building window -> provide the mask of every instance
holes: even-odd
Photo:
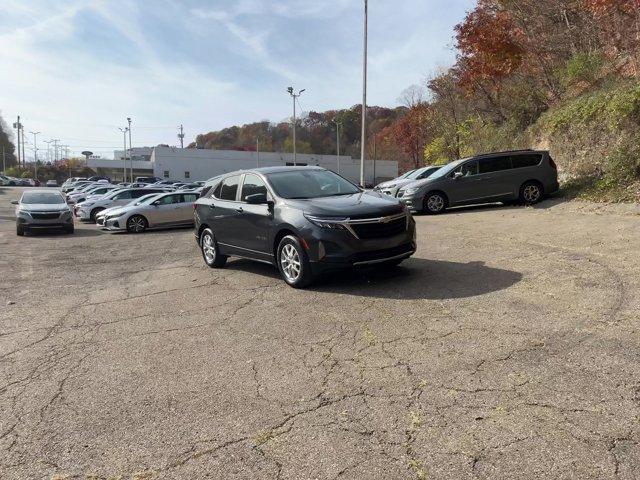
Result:
[[[189,179],[190,177],[190,173],[189,171],[185,171],[184,173],[184,177],[185,179]]]
[[[164,178],[169,178],[170,174],[169,170],[165,170],[163,173]]]

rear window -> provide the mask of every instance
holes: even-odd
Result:
[[[542,154],[523,154],[521,155],[512,155],[511,157],[513,168],[518,168],[535,166],[541,163],[542,158]]]

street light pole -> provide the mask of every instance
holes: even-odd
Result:
[[[368,13],[368,0],[364,0],[364,38],[363,61],[363,89],[362,112],[361,146],[360,178],[360,183],[363,188],[365,186],[364,169],[366,142],[366,104],[367,82],[367,35]]]
[[[34,175],[36,181],[37,179],[38,158],[37,155],[37,135],[41,133],[42,132],[29,132],[33,135],[34,139],[34,162],[35,160]]]
[[[130,181],[133,182],[133,165],[132,152],[131,131],[131,118],[127,116],[129,135],[129,143],[130,151],[129,149],[130,170]]]
[[[337,155],[337,172],[339,175],[340,171],[340,127],[342,123],[334,119],[333,121],[336,125],[336,133]]]
[[[260,153],[259,148],[259,138],[256,138],[256,145],[257,161],[256,166],[258,169],[259,165],[259,157]]]
[[[304,89],[300,90],[296,95],[294,91],[293,87],[288,87],[287,90],[291,97],[293,101],[293,161],[294,167],[297,163],[296,142],[296,101],[299,96],[306,90]]]
[[[128,127],[123,128],[119,126],[119,129],[123,134],[124,149],[123,154],[123,182],[126,182],[127,174],[126,160],[126,156],[127,132],[129,131]]]

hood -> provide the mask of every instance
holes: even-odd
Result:
[[[393,198],[381,193],[370,191],[367,191],[354,194],[302,200],[291,199],[285,200],[286,204],[294,208],[300,209],[305,213],[316,215],[329,216],[342,216],[354,218],[360,217],[379,216],[384,216],[394,214],[403,211],[404,207],[400,202]]]
[[[20,204],[19,208],[24,211],[32,212],[49,211],[65,211],[70,209],[66,204]]]
[[[433,177],[428,177],[428,178],[417,180],[412,180],[401,187],[405,188],[410,186],[412,188],[419,188],[425,185],[438,183],[439,182],[443,180],[443,177],[431,178]]]
[[[395,186],[399,188],[412,182],[416,180],[408,179],[395,179],[385,182],[384,182],[378,185],[379,188],[389,188]]]

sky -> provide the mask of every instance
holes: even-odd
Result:
[[[114,149],[122,148],[123,136],[117,128],[126,126],[126,117],[132,117],[132,146],[178,144],[177,127],[184,124],[186,145],[198,134],[261,120],[282,121],[291,115],[292,104],[285,88],[307,89],[298,100],[304,111],[346,108],[362,102],[363,0],[11,0],[0,1],[0,114],[10,126],[19,114],[26,132],[41,132],[38,136],[39,149],[45,140],[58,139],[76,154],[87,149],[111,159]],[[473,6],[474,0],[369,0],[368,105],[396,106],[402,91],[452,64],[455,59],[453,28]]]

